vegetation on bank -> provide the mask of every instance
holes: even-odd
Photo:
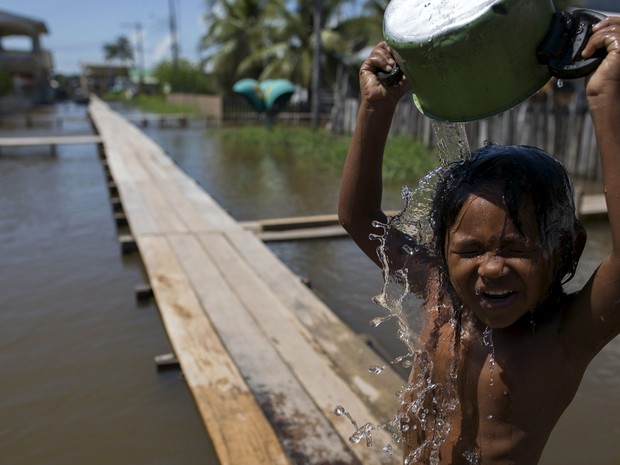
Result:
[[[108,93],[103,96],[104,100],[111,101],[126,101],[138,109],[148,113],[165,114],[183,114],[193,116],[200,116],[194,107],[188,106],[170,104],[165,101],[165,97],[162,95],[152,95],[140,94],[128,99],[121,93]]]
[[[197,110],[193,106],[174,105],[166,102],[164,96],[156,95],[138,95],[131,99],[132,104],[141,110],[151,113],[164,114],[171,114],[180,113],[198,116]]]
[[[229,146],[243,149],[250,147],[258,155],[268,152],[275,156],[293,156],[310,163],[313,167],[321,166],[327,169],[341,170],[351,139],[350,135],[335,135],[325,130],[316,131],[308,128],[278,126],[269,131],[263,126],[243,126],[245,127],[223,128],[214,130],[214,134]],[[421,143],[410,137],[399,135],[389,137],[386,147],[383,169],[384,180],[388,183],[411,184],[422,177],[436,165],[438,160],[436,150],[427,148]]]

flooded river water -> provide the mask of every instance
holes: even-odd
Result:
[[[152,357],[171,351],[154,303],[137,304],[133,287],[145,281],[138,257],[121,256],[104,176],[94,145],[59,147],[57,157],[51,158],[47,147],[5,150],[0,158],[0,251],[2,275],[0,282],[0,463],[10,465],[74,464],[163,465],[217,464],[208,438],[180,372],[176,371],[157,372]],[[288,163],[264,153],[259,157],[225,150],[203,127],[177,128],[150,127],[145,129],[189,175],[195,178],[214,198],[238,220],[330,213],[336,210],[339,172],[307,172],[291,159]],[[347,238],[316,241],[273,243],[268,246],[297,273],[309,279],[316,294],[357,332],[371,334],[391,355],[400,355],[402,348],[389,324],[372,330],[368,322],[379,313],[370,298],[381,290],[381,274]],[[547,465],[620,465],[620,339],[616,339],[593,362],[573,403],[554,432],[540,464]],[[583,282],[609,248],[608,227],[604,222],[589,225],[589,241],[577,280]],[[49,133],[82,134],[91,131],[85,119],[66,120],[60,129],[52,124],[27,129],[22,125],[0,127],[0,136]],[[65,116],[84,117],[86,107],[63,105],[48,110]],[[386,194],[386,209],[400,208],[399,185]]]

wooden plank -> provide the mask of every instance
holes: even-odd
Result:
[[[136,236],[161,233],[161,228],[152,214],[144,197],[144,194],[141,189],[139,183],[132,183],[126,182],[121,185],[119,194],[122,202],[124,211],[131,231]]]
[[[392,464],[401,462],[397,451],[391,457],[380,450],[383,445],[392,442],[391,434],[383,430],[373,431],[375,449],[359,444],[350,449],[348,439],[356,431],[347,418],[333,414],[335,407],[341,403],[360,424],[391,421],[398,410],[397,392],[404,382],[388,368],[380,377],[368,373],[368,367],[378,359],[375,353],[320,302],[255,236],[245,231],[149,138],[94,98],[92,119],[105,141],[110,170],[116,182],[132,232],[136,239],[169,337],[222,463],[285,463],[287,451],[293,463]],[[238,426],[239,422],[256,423],[257,428]],[[248,404],[249,411],[243,420],[238,416]],[[249,462],[247,458],[256,455],[256,443],[260,443],[258,456]],[[267,438],[258,437],[267,428]],[[252,260],[266,261],[256,265]]]
[[[238,224],[214,202],[211,197],[176,165],[172,161],[159,146],[135,127],[125,123],[126,128],[114,138],[118,141],[122,136],[124,151],[131,154],[123,159],[125,164],[138,164],[141,168],[129,168],[130,171],[135,171],[144,173],[143,177],[148,177],[160,188],[166,190],[165,195],[169,205],[173,205],[177,216],[184,224],[192,224],[192,230],[205,232],[233,228],[240,228]],[[178,230],[178,225],[173,230]],[[163,202],[160,197],[159,202]]]
[[[139,156],[141,162],[149,172],[154,182],[162,189],[166,189],[166,197],[171,205],[173,205],[179,218],[186,224],[191,226],[192,230],[198,232],[206,232],[231,228],[241,228],[238,224],[215,203],[199,186],[166,156],[164,151],[153,145],[154,144],[150,139],[144,142],[146,146],[151,146],[149,150],[143,150]]]
[[[225,233],[239,253],[278,297],[281,302],[295,314],[299,322],[305,327],[338,369],[340,374],[353,389],[359,397],[366,400],[377,418],[390,419],[395,412],[394,399],[390,395],[399,391],[406,382],[388,365],[380,375],[371,374],[368,369],[371,364],[380,364],[384,363],[373,351],[364,344],[360,344],[360,338],[346,325],[297,278],[261,241],[248,231],[232,232]]]
[[[584,218],[592,216],[607,216],[607,207],[605,199],[605,196],[601,194],[602,195],[585,195],[581,196],[579,206],[578,204],[580,218]]]
[[[155,222],[163,233],[186,233],[190,231],[188,225],[179,214],[174,203],[171,200],[171,194],[168,184],[163,185],[148,181],[138,183],[138,187],[144,198],[147,207]]]
[[[237,248],[232,246],[224,236],[212,234],[201,234],[201,243],[228,283],[265,335],[276,339],[273,344],[279,355],[287,364],[316,404],[344,440],[348,440],[355,430],[345,418],[333,414],[335,406],[343,404],[360,425],[370,423],[374,425],[392,420],[398,409],[396,393],[399,389],[375,393],[378,397],[391,398],[392,409],[388,416],[378,421],[365,403],[345,380],[333,368],[332,361],[326,357],[312,334],[281,301],[278,294],[259,278],[255,271],[239,254]],[[379,449],[360,446],[351,449],[364,464],[394,463],[394,457],[379,454],[383,446],[392,442],[391,436],[380,429],[373,432],[374,443]],[[299,284],[299,279],[293,278],[294,284]],[[358,347],[364,345],[358,339]],[[292,284],[287,280],[282,285]],[[370,363],[370,358],[365,362]]]
[[[338,216],[335,214],[327,214],[323,215],[318,215],[269,219],[259,220],[258,223],[262,231],[276,231],[290,229],[306,229],[314,227],[331,226],[339,224]]]
[[[258,231],[282,231],[296,229],[305,229],[318,228],[332,226],[338,226],[340,223],[337,214],[322,214],[320,215],[313,215],[264,219],[252,221],[239,222],[247,229]],[[393,216],[400,212],[394,210],[386,211],[386,215]]]
[[[314,227],[303,229],[277,230],[275,231],[257,231],[256,234],[258,238],[265,242],[276,241],[306,240],[313,239],[318,239],[340,237],[344,237],[349,234],[340,226],[324,226],[322,227]]]
[[[171,175],[175,184],[186,198],[193,203],[209,226],[204,232],[215,230],[219,231],[236,230],[242,229],[241,225],[234,220],[222,207],[217,204],[215,200],[200,187],[197,182],[184,174],[172,171]]]
[[[332,463],[360,464],[336,433],[297,380],[286,363],[277,352],[272,342],[273,337],[280,339],[278,334],[265,334],[258,323],[248,311],[195,237],[187,235],[174,235],[170,239],[172,247],[190,279],[202,304],[228,351],[232,356],[262,408],[273,426],[286,452],[298,463],[317,465]],[[214,239],[222,236],[211,235]]]
[[[98,144],[102,142],[101,136],[89,135],[72,135],[70,136],[49,136],[15,137],[0,137],[0,147],[19,147],[30,146],[53,145],[87,144]]]
[[[217,453],[221,465],[286,465],[290,463],[280,445],[279,441],[238,370],[203,311],[190,283],[165,239],[161,237],[141,237],[140,249],[169,338],[182,368],[186,380],[191,389]]]

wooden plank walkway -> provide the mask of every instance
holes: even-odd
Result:
[[[343,405],[360,427],[367,423],[378,424],[392,420],[398,408],[397,393],[405,382],[390,366],[379,376],[369,373],[370,365],[384,363],[363,340],[339,320],[257,237],[228,215],[197,183],[182,172],[153,141],[95,97],[88,106],[92,121],[102,139],[108,170],[114,181],[131,232],[136,242],[170,341],[222,465],[286,464],[333,465],[355,464],[376,465],[402,463],[402,457],[390,434],[382,429],[373,432],[373,447],[350,443],[349,438],[356,431],[348,419],[333,412],[337,405]],[[391,455],[381,452],[385,444],[392,444],[394,451]]]
[[[100,144],[102,141],[99,136],[87,135],[71,135],[67,136],[43,136],[21,137],[0,137],[0,154],[2,149],[1,148],[35,146],[50,146],[52,154],[56,155],[56,146],[60,145],[91,144]]]

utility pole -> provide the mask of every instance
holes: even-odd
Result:
[[[140,22],[136,22],[137,46],[139,59],[139,82],[138,86],[139,92],[143,92],[144,82],[145,66],[144,55],[143,32],[142,24]]]
[[[179,57],[179,47],[177,33],[176,19],[174,7],[174,0],[169,0],[169,22],[171,38],[171,49],[172,55],[173,69],[177,69]]]
[[[134,63],[138,71],[139,86],[139,90],[142,91],[144,82],[145,68],[144,48],[143,29],[142,23],[138,21],[134,23],[126,23],[121,26],[128,27],[134,27],[136,32],[136,45],[137,57],[138,58],[134,57]]]
[[[314,0],[315,5],[313,22],[314,32],[313,63],[312,74],[312,84],[311,82],[312,94],[311,108],[312,116],[312,129],[318,129],[320,122],[320,84],[321,62],[321,0]]]

